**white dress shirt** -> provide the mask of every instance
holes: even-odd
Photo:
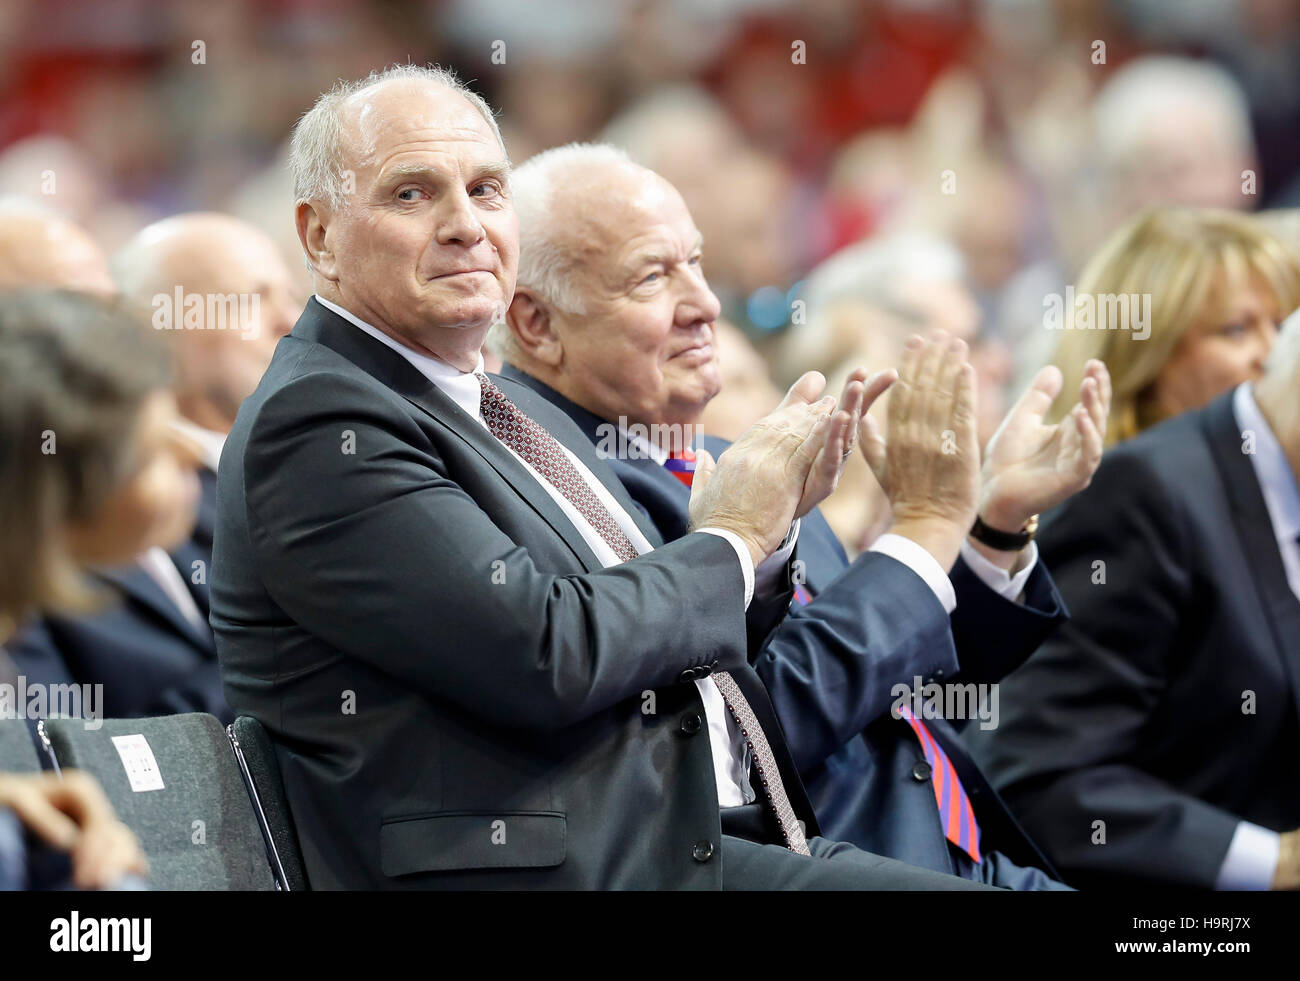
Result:
[[[1242,383],[1233,394],[1233,412],[1240,431],[1253,433],[1255,452],[1249,456],[1279,548],[1288,583],[1296,596],[1300,598],[1300,514],[1300,494],[1294,473],[1278,440],[1258,406],[1249,383]],[[1242,820],[1237,826],[1216,881],[1216,888],[1223,890],[1267,890],[1271,887],[1280,853],[1279,833]]]

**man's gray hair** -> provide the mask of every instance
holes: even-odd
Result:
[[[425,81],[445,86],[462,95],[475,107],[489,124],[504,152],[504,143],[493,112],[484,99],[465,85],[452,70],[433,65],[397,64],[358,80],[339,80],[331,89],[320,96],[312,107],[298,121],[294,128],[290,146],[289,165],[293,178],[295,203],[325,201],[333,209],[339,209],[345,201],[344,186],[341,106],[351,97],[388,82],[406,80]]]
[[[571,143],[538,153],[511,172],[511,192],[518,221],[520,245],[517,286],[529,288],[548,304],[562,312],[579,315],[585,313],[585,305],[573,279],[578,260],[563,234],[571,222],[554,217],[553,206],[556,191],[567,182],[580,179],[603,167],[637,167],[623,150],[609,144]],[[514,351],[513,337],[507,324],[501,323],[491,328],[487,340],[489,350],[506,360]]]
[[[805,324],[790,331],[789,369],[827,368],[832,355],[832,308],[845,301],[855,300],[894,315],[901,335],[914,331],[915,312],[909,309],[900,296],[905,284],[964,283],[967,274],[966,263],[959,250],[950,241],[928,232],[916,231],[897,233],[854,243],[829,256],[810,273],[801,292],[806,314]]]
[[[1247,100],[1241,86],[1227,70],[1209,61],[1169,55],[1149,55],[1135,59],[1110,77],[1098,92],[1092,111],[1096,142],[1102,162],[1112,170],[1130,165],[1141,148],[1143,139],[1153,120],[1177,118],[1188,111],[1206,108],[1215,113],[1222,126],[1221,135],[1233,152],[1254,153],[1254,143]]]

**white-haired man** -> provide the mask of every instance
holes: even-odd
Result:
[[[656,549],[654,531],[567,417],[524,387],[481,373],[484,334],[513,298],[519,244],[506,155],[486,104],[442,71],[406,66],[332,89],[299,121],[293,144],[299,235],[313,270],[316,293],[238,417],[222,455],[211,617],[232,706],[261,720],[274,739],[310,882],[314,888],[955,887],[970,885],[811,835],[816,825],[761,685],[747,661],[749,631],[770,627],[766,600],[751,602],[757,567],[782,550],[793,521],[832,489],[865,396],[858,383],[835,414],[812,377],[737,443],[733,461],[709,469],[691,508],[697,531]],[[935,375],[912,380],[924,392],[945,381],[949,414],[962,412],[972,392],[958,361],[935,354]],[[720,806],[751,805],[765,830],[761,844],[722,834]],[[773,613],[790,597],[785,587],[774,590]],[[765,622],[746,625],[756,605]]]
[[[1041,417],[1061,383],[1059,373],[1046,371],[1010,417],[991,449],[981,484],[978,536],[966,541],[976,517],[974,488],[980,484],[973,408],[956,429],[926,431],[903,418],[925,408],[913,372],[923,346],[918,337],[899,350],[900,380],[890,400],[888,451],[877,433],[863,445],[893,498],[893,531],[851,566],[815,510],[804,520],[800,534],[795,613],[769,637],[756,663],[818,810],[818,818],[860,847],[973,880],[1013,888],[1059,888],[1034,865],[1051,868],[1015,825],[942,719],[889,713],[897,684],[932,683],[961,671],[963,683],[990,683],[1023,659],[1065,614],[1048,576],[1036,563],[1025,527],[1034,513],[1084,485],[1101,454],[1099,435],[1106,415],[1105,372],[1096,365],[1066,426],[1042,427]],[[621,480],[670,542],[689,529],[690,455],[669,444],[695,422],[720,385],[711,327],[720,309],[701,272],[702,242],[688,210],[671,184],[609,146],[575,145],[542,153],[517,169],[513,179],[521,228],[521,271],[507,326],[495,329],[506,365],[502,374],[528,385],[563,409],[598,446],[630,448],[611,463]],[[941,505],[971,493],[972,510],[954,522]],[[626,439],[603,440],[610,428],[626,433]],[[949,347],[964,356],[966,343],[956,338]]]

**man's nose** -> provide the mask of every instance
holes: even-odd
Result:
[[[689,327],[701,321],[712,323],[717,320],[721,313],[720,302],[701,275],[691,285],[680,299],[677,308],[677,321],[679,326]]]
[[[440,245],[453,245],[470,246],[478,244],[485,238],[485,232],[469,197],[463,190],[446,196],[441,203],[437,216],[438,224],[436,232],[436,239]]]

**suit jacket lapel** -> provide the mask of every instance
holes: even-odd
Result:
[[[210,655],[215,655],[214,643],[210,632],[196,629],[154,579],[140,566],[132,564],[120,567],[97,569],[92,572],[92,576],[116,588],[130,601],[137,603],[151,611],[172,626],[176,631],[200,650]]]
[[[1290,680],[1291,691],[1300,714],[1300,602],[1289,586],[1276,538],[1253,466],[1242,448],[1243,437],[1233,410],[1233,394],[1229,392],[1202,411],[1202,426],[1222,478],[1232,512],[1231,519],[1247,556],[1270,629]]]
[[[326,346],[402,396],[473,450],[564,540],[576,557],[589,572],[603,567],[573,524],[528,470],[477,420],[471,418],[412,365],[397,353],[313,300],[308,303],[293,331],[293,336]]]
[[[652,545],[659,547],[665,541],[654,523],[647,518],[642,509],[630,494],[620,478],[619,471],[625,462],[620,460],[618,468],[598,456],[595,449],[601,439],[600,426],[612,425],[567,398],[537,379],[508,364],[504,366],[499,376],[524,386],[541,396],[567,415],[588,440],[580,444],[563,438],[563,433],[556,435],[602,482],[633,520]],[[644,460],[669,479],[676,481],[652,460]]]

